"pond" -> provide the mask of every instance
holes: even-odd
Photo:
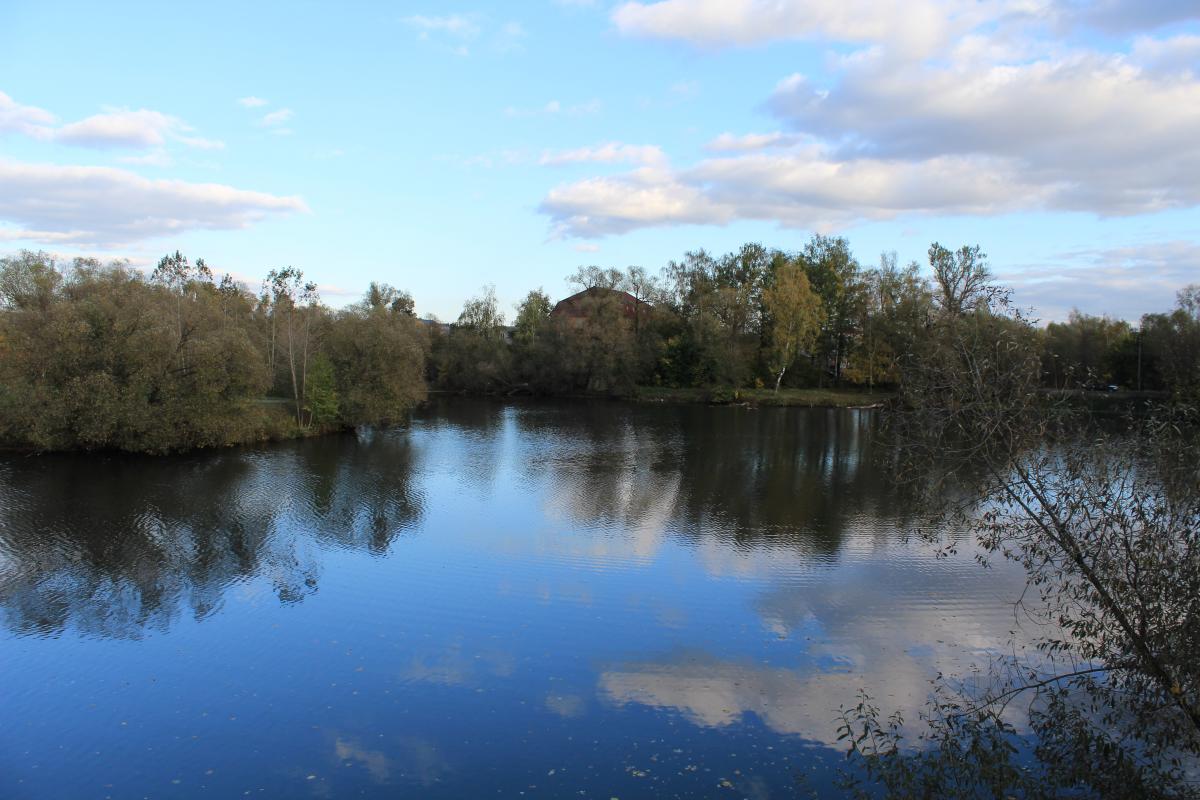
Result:
[[[409,428],[167,458],[88,456],[0,457],[0,798],[380,797],[782,797],[802,791],[835,797],[838,707],[866,688],[884,708],[916,712],[936,672],[960,672],[1009,647],[1023,575],[1003,565],[984,571],[968,543],[947,558],[905,535],[920,519],[909,514],[874,453],[873,411],[493,401],[443,398],[423,408]]]

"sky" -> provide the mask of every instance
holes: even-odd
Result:
[[[693,249],[725,253],[748,241],[796,251],[815,233],[845,235],[861,264],[873,267],[885,251],[925,265],[929,243],[981,245],[996,276],[1043,320],[1063,319],[1072,309],[1130,319],[1171,307],[1177,289],[1200,280],[1200,4],[1192,0],[698,0],[363,3],[151,3],[0,0],[0,255],[23,249],[128,260],[146,269],[176,248],[256,287],[268,269],[293,265],[317,282],[330,306],[352,302],[375,279],[412,292],[419,313],[453,321],[465,300],[492,284],[506,311],[537,286],[557,299],[571,292],[566,279],[580,265],[659,267]]]

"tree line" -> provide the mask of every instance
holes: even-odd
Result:
[[[928,248],[928,273],[915,261],[901,268],[892,252],[868,269],[856,261],[845,238],[816,235],[795,253],[751,243],[721,257],[695,250],[653,274],[642,268],[580,267],[570,280],[578,290],[569,313],[554,314],[554,301],[540,288],[526,294],[509,325],[492,288],[467,301],[453,325],[418,319],[409,293],[375,282],[360,301],[337,311],[322,303],[317,286],[292,267],[271,270],[256,292],[177,252],[163,258],[149,275],[122,262],[104,264],[84,257],[62,264],[46,253],[26,251],[0,260],[0,444],[35,450],[110,448],[159,452],[285,437],[355,425],[399,423],[426,396],[426,387],[481,393],[592,394],[628,395],[640,386],[701,387],[720,397],[742,388],[859,387],[869,391],[900,386],[940,319],[990,314],[1006,293],[995,283],[979,246]],[[1042,385],[1059,390],[1113,385],[1191,395],[1200,392],[1200,287],[1181,291],[1176,309],[1144,316],[1136,329],[1125,322],[1075,313],[1066,321],[1040,328],[1024,320],[1025,345],[1040,358]]]
[[[979,245],[951,250],[935,242],[929,248],[927,273],[916,261],[900,267],[894,253],[885,253],[877,266],[865,267],[854,258],[846,239],[816,235],[796,253],[749,244],[719,257],[698,250],[668,264],[657,276],[636,265],[623,270],[595,266],[581,267],[569,280],[581,294],[574,314],[554,316],[552,299],[541,289],[532,290],[518,305],[510,327],[491,288],[466,303],[455,325],[434,330],[429,378],[441,388],[479,392],[594,393],[627,394],[639,386],[756,388],[849,386],[869,390],[898,387],[920,349],[917,345],[938,330],[938,319],[991,313],[1008,294],[995,283]],[[1056,389],[1120,388],[1195,394],[1200,387],[1200,286],[1181,291],[1175,310],[1144,315],[1137,329],[1124,321],[1072,312],[1068,320],[1041,328],[1023,317],[1019,324],[1029,328],[1028,347],[1042,359],[1041,385]]]
[[[270,271],[257,295],[227,275],[218,281],[202,259],[193,263],[178,252],[163,258],[149,276],[123,262],[106,264],[81,257],[64,266],[47,254],[28,252],[0,260],[0,441],[7,446],[38,450],[93,449],[162,452],[278,438],[358,424],[385,424],[402,421],[425,394],[424,370],[429,341],[413,313],[411,296],[385,285],[374,283],[361,301],[337,312],[322,304],[317,287],[293,267]]]

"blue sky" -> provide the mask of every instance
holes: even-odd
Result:
[[[1200,277],[1200,6],[1182,0],[1080,3],[1061,0],[810,0],[667,0],[663,2],[391,3],[58,3],[9,0],[0,5],[0,253],[26,248],[131,260],[141,266],[176,248],[254,284],[272,267],[294,264],[319,283],[332,306],[349,302],[377,279],[412,291],[419,311],[453,320],[465,299],[492,283],[507,307],[538,285],[557,298],[569,291],[564,279],[580,264],[658,267],[694,248],[723,252],[749,241],[795,250],[815,231],[846,235],[861,262],[874,265],[883,250],[923,262],[929,242],[982,244],[995,272],[1046,319],[1063,317],[1070,308],[1129,317],[1171,306],[1175,290]]]

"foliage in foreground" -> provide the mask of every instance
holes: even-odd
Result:
[[[1075,410],[1049,405],[1039,391],[1038,353],[1028,345],[1037,332],[999,298],[973,312],[941,315],[938,331],[911,354],[898,406],[888,419],[897,464],[936,515],[974,532],[986,556],[1014,560],[1024,568],[1029,585],[1020,606],[1039,631],[1035,652],[996,659],[986,677],[940,677],[914,736],[898,717],[886,717],[868,697],[844,711],[841,731],[853,763],[846,785],[867,797],[879,789],[893,797],[1200,797],[1200,576],[1200,419],[1193,404],[1182,403],[1133,420],[1119,430],[1104,429]]]

